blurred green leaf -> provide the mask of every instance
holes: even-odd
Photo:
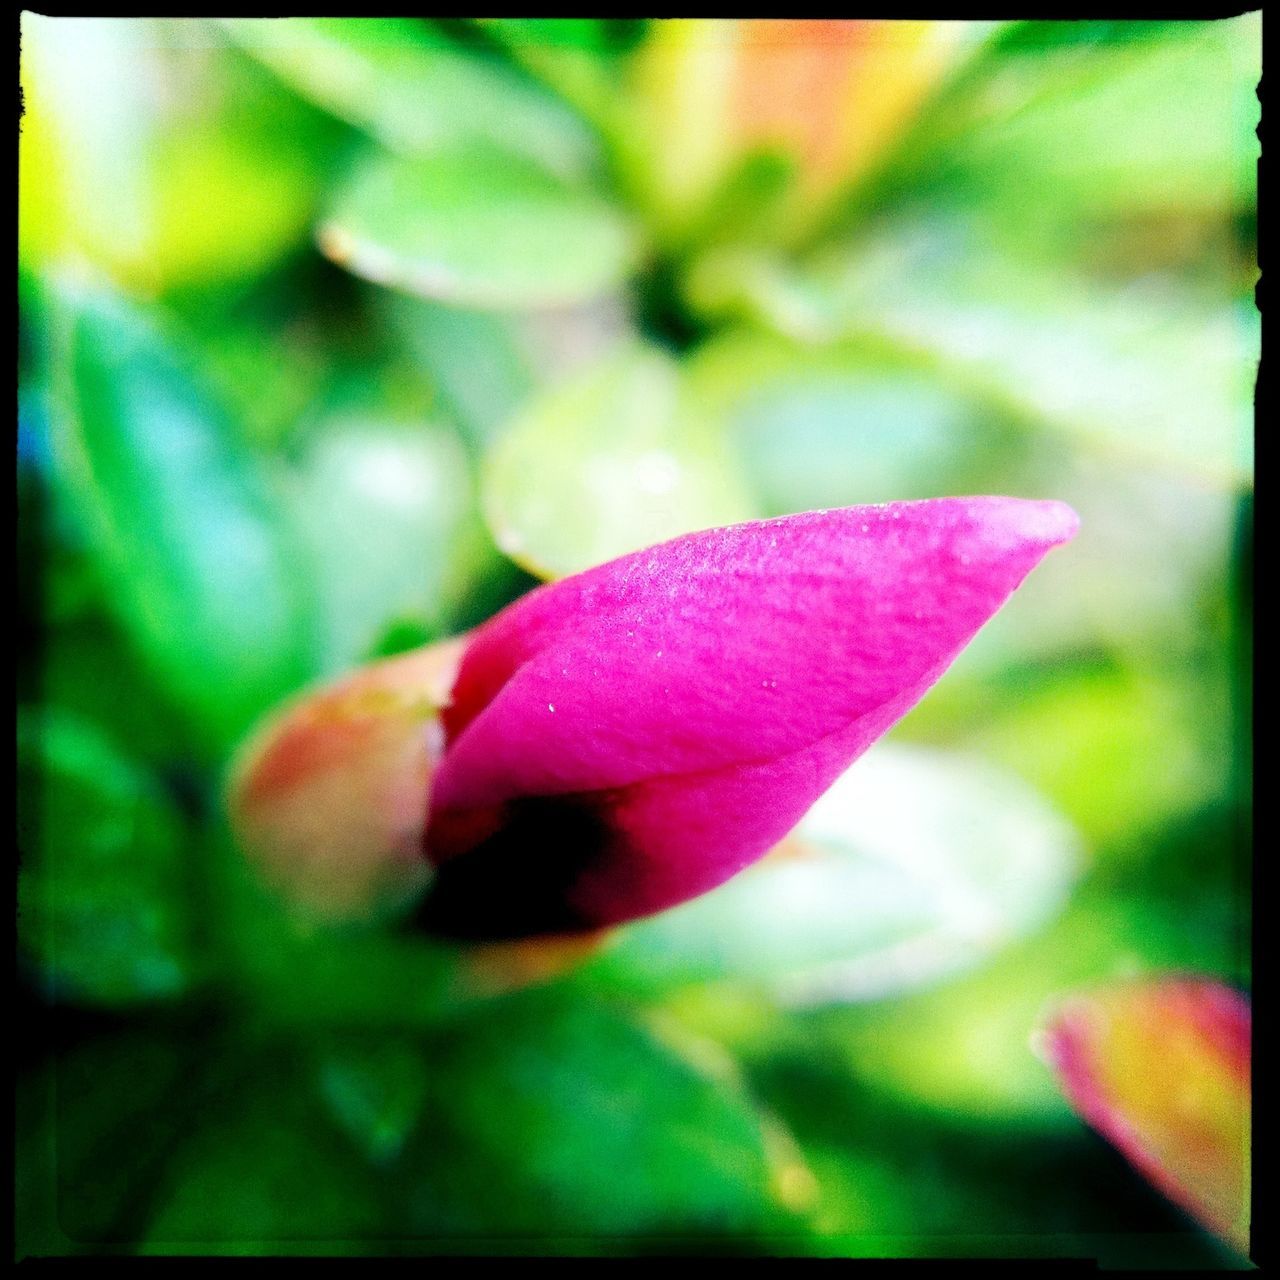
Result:
[[[284,270],[261,277],[252,288],[192,289],[166,295],[166,309],[180,327],[191,349],[198,352],[202,385],[228,412],[228,425],[247,449],[264,454],[287,450],[302,423],[343,379],[351,365],[363,368],[381,359],[377,333],[358,327],[348,306],[333,297],[330,266],[307,243],[305,254]]]
[[[1031,690],[1023,686],[1016,701],[994,711],[967,736],[973,745],[1046,791],[1109,859],[1139,858],[1158,825],[1189,813],[1225,789],[1228,760],[1227,725],[1210,726],[1179,681],[1149,670],[1109,666],[1091,668]],[[1221,689],[1223,715],[1227,713],[1226,690]],[[1205,662],[1196,665],[1209,680]],[[1043,731],[1046,724],[1054,725],[1053,734]]]
[[[935,497],[951,493],[981,490],[994,465],[1002,465],[1022,439],[1016,427],[981,409],[981,402],[936,379],[924,376],[909,362],[866,345],[848,344],[814,347],[756,330],[736,329],[722,334],[700,346],[685,365],[690,394],[701,417],[721,421],[765,514],[778,514],[863,503]]]
[[[832,251],[807,274],[798,276],[763,258],[713,257],[702,261],[689,286],[700,307],[747,312],[802,342],[863,344],[894,355],[970,396],[986,396],[1003,412],[1064,431],[1082,443],[1126,461],[1145,461],[1180,469],[1227,487],[1245,487],[1252,481],[1252,400],[1260,341],[1260,315],[1252,304],[1207,301],[1170,281],[1144,280],[1113,288],[1010,260],[952,224],[898,222],[850,250]]]
[[[34,626],[73,624],[94,607],[98,584],[93,575],[74,516],[51,490],[47,397],[42,387],[26,384],[19,388],[17,447],[18,562],[27,569],[18,582],[19,615]]]
[[[1009,404],[1110,452],[1182,467],[1223,485],[1248,486],[1252,479],[1252,398],[1259,341],[1259,315],[1252,306],[1206,308],[1157,286],[1115,294],[1075,292],[1065,282],[1029,281],[1021,272],[989,270],[968,280],[935,262],[936,269],[898,280],[881,295],[885,310],[872,306],[882,329]]]
[[[516,313],[501,313],[446,305],[391,291],[378,291],[377,304],[411,360],[429,371],[441,403],[473,449],[482,451],[507,429],[520,407],[542,387],[549,386],[594,363],[632,334],[633,326],[624,294],[613,292],[571,307]]]
[[[580,172],[592,161],[595,145],[590,131],[568,107],[511,67],[454,46],[420,19],[310,18],[224,19],[228,32],[299,91],[319,105],[377,137],[385,145],[398,151],[418,152],[457,146],[502,146],[560,173]]]
[[[520,316],[451,306],[388,290],[379,294],[378,303],[387,324],[395,331],[412,357],[429,370],[443,404],[473,447],[481,448],[495,438],[536,384],[539,377],[521,334]]]
[[[57,1162],[54,1118],[54,1082],[52,1069],[42,1061],[35,1069],[18,1071],[15,1094],[14,1258],[19,1263],[26,1257],[65,1256],[76,1250],[58,1223],[56,1174]]]
[[[633,43],[636,34],[633,29],[640,24],[633,20],[589,18],[504,18],[476,19],[485,30],[513,48],[532,45],[561,54],[568,51],[604,54],[618,51],[622,39]]]
[[[1089,237],[1116,217],[1180,210],[1219,218],[1255,201],[1261,43],[1260,13],[1206,22],[1070,24],[1083,29],[1065,43],[1057,35],[1064,24],[1024,23],[1006,33],[970,94],[935,122],[931,144],[916,149],[905,181],[918,197],[944,195],[980,209],[989,226],[1037,258],[1062,248],[1087,253]]]
[[[60,619],[50,627],[42,651],[32,655],[30,701],[57,708],[94,724],[112,740],[127,745],[131,758],[152,768],[181,769],[202,764],[200,746],[181,712],[156,684],[115,621],[97,606],[74,619]]]
[[[553,991],[525,993],[480,1008],[451,1025],[434,1044],[428,1085],[431,1102],[467,1140],[468,1159],[454,1171],[508,1232],[641,1236],[682,1234],[708,1236],[763,1229],[778,1213],[771,1142],[751,1101],[725,1080],[707,1076],[606,1006]],[[510,1166],[512,1149],[520,1150],[521,1201],[498,1207],[482,1190],[485,1165]]]
[[[269,1019],[284,1025],[342,1025],[362,1027],[409,1027],[426,1025],[440,1018],[441,1011],[456,1003],[453,954],[410,937],[379,931],[317,931],[285,921],[260,919],[264,935],[240,946],[238,977],[245,983],[248,999]]]
[[[754,1089],[785,1119],[816,1175],[819,1192],[812,1242],[796,1239],[796,1251],[849,1257],[994,1255],[1113,1256],[1125,1247],[1124,1231],[1142,1231],[1138,1244],[1129,1236],[1130,1256],[1157,1263],[1191,1261],[1214,1270],[1222,1261],[1118,1161],[1099,1161],[1095,1144],[1069,1126],[986,1124],[973,1115],[925,1109],[849,1073],[825,1028],[778,1029],[773,1044],[752,1055],[746,1066]]]
[[[292,244],[304,243],[330,142],[322,117],[302,106],[249,60],[219,56],[192,24],[138,19],[50,18],[28,12],[22,15],[24,116],[21,155],[21,252],[24,262],[45,267],[86,258],[120,282],[146,291],[239,278],[264,269]]]
[[[194,977],[193,888],[181,819],[157,786],[91,725],[64,712],[46,709],[19,722],[23,861],[19,897],[20,938],[25,952],[39,964],[46,989],[62,1000],[114,1005],[174,997],[184,992]]]
[[[716,244],[771,243],[780,236],[788,198],[794,198],[798,166],[795,156],[777,147],[761,146],[749,151],[729,169],[714,189],[688,235],[689,240],[703,249]]]
[[[1215,962],[1187,927],[1188,909],[1147,904],[1141,895],[1122,895],[1086,883],[1064,914],[1040,934],[1017,944],[974,975],[938,990],[912,994],[892,1003],[820,1011],[821,1026],[840,1043],[845,1070],[917,1106],[997,1124],[1060,1127],[1075,1123],[1047,1068],[1034,1054],[1034,1034],[1051,1002],[1075,985],[1155,973],[1172,968],[1200,968],[1215,972],[1224,954]]]
[[[257,712],[298,682],[307,670],[296,567],[275,525],[270,488],[251,457],[237,449],[233,432],[194,379],[180,353],[137,311],[104,295],[67,289],[57,325],[59,352],[52,374],[52,440],[57,476],[85,529],[110,605],[166,685],[216,737],[234,737]]]
[[[473,20],[508,50],[513,58],[577,109],[608,137],[617,128],[618,102],[616,83],[619,59],[640,37],[643,21],[587,18],[483,18]]]
[[[591,968],[604,980],[648,988],[674,983],[727,979],[744,982],[798,1005],[878,999],[932,983],[973,966],[1011,940],[1034,929],[1060,909],[1075,874],[1078,842],[1070,826],[1017,780],[976,763],[938,753],[883,744],[859,761],[822,797],[779,851],[710,894],[628,928]]]
[[[711,1239],[795,1221],[776,1202],[775,1142],[741,1089],[702,1073],[615,1012],[550,992],[495,1002],[418,1040],[342,1037],[306,1050],[283,1040],[240,1055],[204,1109],[202,1125],[173,1164],[149,1233],[148,1251],[216,1246],[220,1251],[279,1253],[331,1248],[434,1249],[487,1240],[555,1249],[560,1239],[619,1237],[618,1244],[651,1235],[682,1234]]]
[[[34,1256],[91,1253],[133,1244],[144,1229],[153,1195],[166,1179],[167,1164],[198,1117],[209,1066],[210,1041],[203,1027],[189,1020],[97,1034],[52,1055],[23,1078],[19,1111],[20,1189],[17,1208],[19,1239],[27,1233]]]
[[[390,1217],[389,1190],[350,1148],[348,1139],[329,1118],[303,1072],[294,1046],[280,1042],[230,1051],[219,1074],[206,1088],[203,1106],[183,1146],[169,1161],[143,1240],[143,1252],[287,1253],[322,1248],[331,1242],[374,1239],[386,1233]]]
[[[746,519],[755,513],[725,439],[715,425],[696,419],[683,397],[679,365],[656,349],[630,344],[533,400],[490,451],[481,478],[481,499],[485,518],[499,546],[530,571],[546,577],[561,576],[682,533]]]
[[[431,1069],[410,1041],[362,1035],[333,1038],[319,1050],[318,1080],[321,1093],[337,1121],[363,1149],[372,1163],[383,1164],[396,1157],[420,1117],[427,1091],[426,1077]]]
[[[585,186],[561,180],[535,164],[497,148],[471,146],[406,159],[386,152],[370,154],[339,191],[319,232],[320,246],[333,261],[374,282],[465,306],[511,310],[568,305],[594,296],[625,279],[636,262],[640,243],[628,216]]]
[[[457,596],[470,577],[480,575],[487,538],[474,513],[471,471],[460,441],[438,423],[406,423],[353,412],[318,424],[294,474],[293,504],[304,541],[314,560],[312,572],[320,605],[318,646],[323,670],[337,672],[369,656],[391,623],[417,622],[427,636],[439,637],[449,629]]]

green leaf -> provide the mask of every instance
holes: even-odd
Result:
[[[348,318],[359,304],[354,298],[345,305],[333,297],[326,267],[309,242],[288,269],[260,277],[251,288],[200,289],[167,295],[166,304],[192,350],[198,350],[202,385],[226,411],[237,438],[250,450],[263,454],[286,451],[317,404],[325,402],[352,364],[362,371],[381,359],[376,332]]]
[[[33,1255],[101,1254],[102,1245],[131,1246],[144,1231],[152,1197],[165,1180],[169,1164],[200,1114],[204,1084],[209,1072],[210,1040],[204,1027],[186,1018],[158,1023],[153,1027],[92,1036],[47,1056],[22,1080],[19,1107],[18,1232],[29,1237]]]
[[[1161,826],[1191,814],[1226,789],[1230,749],[1226,736],[1228,675],[1204,657],[1195,666],[1204,697],[1218,704],[1216,724],[1200,698],[1193,697],[1183,682],[1146,664],[1138,669],[1094,668],[1031,688],[1020,688],[1018,699],[992,709],[975,728],[970,741],[991,758],[1012,769],[1051,796],[1109,861],[1150,858],[1149,843]],[[1044,733],[1045,724],[1055,725],[1053,734]]]
[[[319,232],[320,246],[335,262],[371,281],[459,305],[495,309],[521,309],[563,306],[593,297],[622,282],[636,263],[640,243],[628,216],[581,183],[564,181],[538,165],[497,147],[471,145],[406,159],[387,152],[370,154],[339,191]]]
[[[537,161],[558,173],[580,172],[592,161],[596,145],[588,127],[562,102],[511,67],[456,48],[421,20],[348,18],[224,19],[228,32],[300,92],[325,109],[367,131],[395,151],[418,152],[456,146],[498,145]]]
[[[879,999],[933,983],[974,966],[1012,940],[1038,927],[1061,907],[1076,871],[1078,845],[1073,830],[1032,792],[1012,778],[976,763],[918,749],[881,745],[854,765],[818,802],[779,851],[708,895],[629,928],[593,967],[604,980],[647,986],[728,979],[749,984],[796,1005],[839,1003]]]
[[[23,573],[18,584],[19,616],[45,627],[74,624],[93,609],[98,588],[74,520],[50,489],[47,398],[41,389],[22,385],[19,392],[17,447],[18,552],[20,565],[40,567],[40,573]],[[29,650],[23,657],[35,657]]]
[[[48,710],[19,722],[23,862],[20,881],[20,938],[25,952],[39,965],[44,983],[58,999],[118,1006],[174,997],[184,992],[194,977],[192,886],[180,818],[150,777],[136,768],[90,724],[60,711]]]
[[[971,407],[939,385],[905,375],[852,369],[845,376],[811,377],[774,388],[739,416],[735,438],[745,458],[753,484],[771,515],[858,504],[937,497],[978,487],[951,481],[963,469],[973,473],[983,424],[976,423]]]
[[[779,1035],[750,1060],[753,1085],[786,1121],[815,1173],[819,1192],[812,1238],[795,1240],[795,1252],[849,1257],[990,1255],[1002,1245],[1023,1254],[1111,1258],[1102,1265],[1124,1265],[1122,1251],[1141,1266],[1193,1261],[1212,1270],[1223,1264],[1122,1165],[1082,1132],[1013,1122],[986,1124],[981,1116],[929,1108],[879,1087],[851,1071],[833,1017],[827,1026],[806,1025],[803,1035]],[[1037,1065],[1025,1046],[1014,1046],[1011,1055]]]
[[[614,28],[629,25],[624,21],[594,18],[497,18],[493,19],[475,19],[490,33],[513,48],[529,45],[537,45],[560,54],[572,51],[604,54],[615,50]]]
[[[618,63],[625,46],[639,39],[642,21],[583,18],[483,18],[474,20],[509,51],[514,60],[558,93],[607,136],[619,126],[617,89]]]
[[[428,1067],[418,1049],[407,1039],[363,1035],[342,1037],[334,1036],[319,1049],[318,1078],[320,1091],[335,1118],[376,1165],[393,1160],[420,1119],[427,1091]]]
[[[688,233],[688,240],[704,248],[718,244],[755,244],[772,242],[779,237],[789,198],[794,205],[798,164],[795,156],[783,149],[760,146],[748,151],[728,169],[722,180],[713,188],[706,205],[697,216]]]
[[[15,1118],[14,1257],[19,1262],[28,1257],[66,1256],[76,1250],[58,1221],[56,1174],[57,1158],[53,1121],[55,1088],[52,1071],[42,1063],[33,1070],[20,1070],[15,1093]]]
[[[293,500],[303,541],[311,555],[321,614],[319,643],[323,670],[336,672],[369,657],[390,625],[415,623],[426,636],[440,636],[449,629],[460,592],[479,569],[487,538],[473,511],[471,467],[459,440],[439,423],[416,424],[352,412],[318,424],[294,474]]]
[[[756,512],[737,474],[735,461],[717,424],[700,421],[684,398],[678,364],[655,349],[630,344],[533,400],[512,424],[487,457],[481,478],[482,507],[498,545],[524,567],[545,577],[561,576],[688,531],[745,520]]]
[[[538,378],[531,355],[522,339],[520,316],[444,305],[389,290],[378,297],[381,314],[415,361],[429,370],[443,406],[464,432],[470,445],[482,448],[500,433],[518,406],[537,384]]]
[[[265,1047],[231,1048],[181,1149],[169,1159],[164,1182],[158,1189],[141,1247],[143,1252],[209,1252],[241,1254],[329,1251],[335,1243],[376,1240],[385,1234],[391,1188],[372,1171],[326,1112],[303,1070],[295,1046],[277,1042]]]
[[[480,1008],[450,1026],[433,1045],[428,1085],[430,1102],[467,1141],[453,1176],[484,1198],[493,1226],[511,1232],[634,1237],[682,1234],[709,1236],[758,1230],[779,1217],[775,1146],[750,1099],[732,1082],[704,1072],[607,1007],[566,992],[530,992]],[[486,1168],[512,1167],[512,1150],[521,1152],[513,1171],[520,1197],[500,1206],[485,1195]]]
[[[1252,481],[1252,397],[1259,346],[1259,314],[1252,305],[1209,304],[1160,284],[1136,285],[1122,291],[1073,285],[1070,280],[1041,277],[1005,262],[958,256],[955,248],[916,259],[907,271],[898,263],[891,282],[882,276],[879,289],[863,294],[850,283],[847,305],[875,315],[875,327],[974,388],[1096,447],[1137,460],[1144,459],[1194,472],[1224,486],[1247,486]],[[871,274],[865,261],[856,270]]]
[[[427,368],[442,407],[461,430],[470,447],[480,452],[507,429],[521,405],[541,388],[548,387],[591,364],[613,349],[632,327],[623,295],[610,293],[576,306],[549,311],[510,313],[476,310],[437,303],[392,291],[381,291],[377,297],[378,308],[416,369]]]
[[[1017,448],[1022,434],[990,413],[986,405],[936,379],[922,376],[911,363],[864,345],[838,344],[817,347],[750,330],[731,330],[699,347],[686,366],[688,385],[701,417],[720,421],[766,514],[779,514],[856,504],[931,497],[982,489],[987,476]]]
[[[58,481],[86,533],[109,604],[165,685],[217,739],[231,737],[307,673],[296,567],[275,525],[272,493],[251,457],[237,449],[234,433],[193,377],[180,353],[136,311],[104,295],[67,291],[57,326],[58,352],[52,374],[52,443]]]
[[[912,172],[929,192],[948,191],[971,203],[1006,236],[1039,255],[1065,240],[1075,252],[1087,251],[1089,236],[1115,217],[1178,210],[1219,217],[1255,202],[1261,39],[1260,13],[1228,19],[1138,27],[1115,23],[1087,43],[1021,37],[1012,29],[973,93],[938,123],[935,144],[917,154]]]
[[[1086,883],[1066,911],[1042,933],[1013,947],[980,971],[941,990],[911,993],[892,1003],[821,1011],[822,1029],[840,1044],[840,1063],[853,1075],[920,1108],[1001,1125],[1031,1125],[1062,1129],[1076,1123],[1047,1069],[1034,1053],[1034,1035],[1052,1002],[1078,985],[1182,969],[1206,968],[1198,940],[1188,941],[1188,907],[1173,911],[1146,903],[1143,889],[1129,896]]]
[[[154,769],[200,762],[201,751],[183,714],[159,688],[116,622],[97,607],[76,618],[57,619],[46,634],[45,644],[32,675],[31,701],[67,712],[98,727],[110,740],[127,744],[131,758]]]
[[[148,1233],[146,1250],[266,1252],[439,1250],[457,1247],[507,1250],[579,1248],[634,1249],[636,1240],[681,1233],[715,1239],[797,1223],[778,1202],[779,1151],[795,1159],[734,1080],[700,1069],[616,1012],[565,993],[544,992],[499,1000],[417,1038],[343,1034],[309,1045],[283,1041],[236,1054],[197,1131],[174,1161]]]
[[[900,220],[850,249],[831,250],[805,274],[795,274],[768,259],[708,258],[699,265],[689,285],[700,307],[747,314],[799,342],[863,345],[909,364],[966,396],[988,398],[999,411],[1059,430],[1082,444],[1129,461],[1156,463],[1229,487],[1248,486],[1252,479],[1252,402],[1260,340],[1260,316],[1252,303],[1228,301],[1222,288],[1207,296],[1168,280],[1147,279],[1116,288],[1008,258],[979,237],[935,219],[916,223]]]

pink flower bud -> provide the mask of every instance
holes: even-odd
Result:
[[[493,939],[596,929],[659,911],[714,888],[776,845],[847,766],[914,705],[1050,547],[1073,537],[1078,519],[1063,503],[980,496],[815,512],[691,534],[540,588],[505,609],[470,636],[442,719],[446,745],[432,784],[424,847],[437,873],[421,917],[429,927],[454,936]]]

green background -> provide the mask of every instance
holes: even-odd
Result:
[[[18,468],[20,563],[18,1256],[77,1253],[684,1252],[885,1255],[1026,1254],[1217,1266],[1233,1261],[1072,1114],[1031,1040],[1053,1000],[1093,981],[1190,970],[1248,989],[1255,220],[1259,16],[1204,23],[976,23],[918,112],[799,234],[781,216],[801,165],[785,136],[743,143],[681,223],[662,176],[699,163],[724,114],[691,112],[655,159],[654,24],[584,20],[72,20],[23,15]],[[1082,515],[1079,538],[1049,558],[929,695],[808,820],[825,856],[803,871],[767,863],[701,900],[623,931],[598,955],[534,989],[485,998],[457,981],[460,956],[399,926],[327,927],[303,920],[255,881],[227,833],[220,788],[229,754],[259,717],[312,680],[467,629],[536,583],[689,529],[819,507],[976,492],[1061,498]],[[910,75],[903,49],[881,34],[879,75]]]

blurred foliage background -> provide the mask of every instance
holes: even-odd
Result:
[[[1228,1258],[1073,1115],[1031,1042],[1049,1002],[1089,981],[1183,969],[1249,988],[1250,670],[1259,15],[1209,22],[938,23],[536,20],[81,20],[22,15],[19,274],[20,804],[18,1252],[754,1252],[840,1254],[1085,1254],[1113,1261]],[[584,962],[527,989],[495,994],[462,956],[395,927],[327,929],[298,918],[252,879],[226,833],[219,794],[228,754],[262,713],[308,682],[470,627],[535,583],[692,528],[819,507],[970,492],[1064,498],[1083,518],[1077,542],[1050,557],[923,702],[805,820],[820,859],[772,858],[705,898],[625,930]]]

